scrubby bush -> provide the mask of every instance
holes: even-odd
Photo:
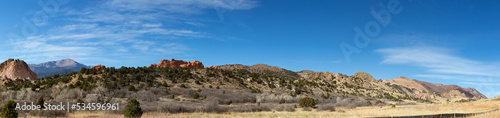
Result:
[[[294,103],[298,102],[299,99],[303,97],[307,97],[304,95],[298,95],[295,97],[292,96],[288,94],[278,94],[266,93],[262,93],[264,94],[260,94],[256,95],[256,99],[258,102],[265,103],[271,102],[275,103],[279,103],[281,101],[282,103]],[[284,102],[283,101],[284,99]]]
[[[321,96],[323,99],[327,99],[331,96],[329,94],[325,95],[326,94],[322,93]]]
[[[279,104],[285,103],[285,99],[281,99],[279,102]]]
[[[39,96],[38,93],[35,92],[30,89],[19,89],[21,90],[17,91],[16,99],[14,100],[19,100],[34,101],[38,98],[36,97]]]
[[[275,110],[278,111],[283,111],[294,112],[295,110],[295,109],[293,105],[277,105],[279,106],[275,107]]]
[[[151,102],[152,101],[157,101],[158,99],[158,97],[151,92],[150,91],[140,90],[141,91],[129,93],[125,96],[128,96],[130,98],[135,98],[139,100]]]
[[[116,90],[112,90],[105,93],[105,96],[110,96],[118,98],[124,98],[128,91],[127,88],[124,87],[124,88]]]
[[[0,92],[0,97],[2,101],[4,100],[17,99],[15,97],[17,93],[17,92],[10,90],[8,91]]]
[[[230,111],[235,112],[255,112],[268,111],[272,110],[266,105],[238,105],[233,107],[232,108],[231,106]]]
[[[44,104],[43,106],[44,102],[43,96],[41,96],[37,99],[36,104],[36,105],[40,105],[43,110],[44,106]]]
[[[327,104],[325,104],[319,105],[319,106],[317,110],[320,111],[335,111],[335,105],[331,103]]]
[[[124,116],[127,117],[133,117],[133,118],[137,117],[141,117],[143,113],[141,108],[140,105],[140,103],[135,99],[133,98],[129,100],[127,105],[126,106],[124,110]]]
[[[226,112],[227,110],[226,108],[222,107],[219,106],[219,100],[216,98],[211,97],[210,99],[209,97],[208,101],[207,99],[203,107],[203,111],[206,112],[212,112],[219,113]]]
[[[129,91],[135,91],[135,87],[133,85],[129,85],[128,90]]]
[[[150,88],[149,91],[153,93],[153,94],[158,96],[162,96],[166,95],[165,92],[166,92],[165,89],[167,88],[159,87],[157,88]]]
[[[298,101],[300,106],[305,107],[312,107],[316,105],[316,103],[314,99],[309,97],[306,97],[302,98]]]
[[[80,103],[80,106],[83,106],[83,103],[85,103],[82,99],[78,99],[77,102],[78,103]]]
[[[361,97],[356,97],[354,98],[347,98],[341,99],[343,98],[337,98],[337,102],[336,102],[335,106],[340,106],[344,107],[353,108],[360,106],[370,106],[370,102]]]
[[[54,96],[54,101],[65,101],[73,99],[84,98],[86,97],[86,93],[80,89],[77,88],[73,89],[65,89],[53,88],[51,95],[53,98]]]
[[[198,93],[201,96],[214,97],[219,98],[219,103],[224,104],[228,104],[229,101],[232,101],[232,103],[256,103],[256,95],[251,93],[247,90],[238,90],[220,89],[212,89],[206,88],[201,90],[203,91]],[[227,92],[224,94],[221,93],[225,90]],[[194,91],[193,91],[192,95],[196,92]]]
[[[384,106],[386,103],[380,100],[377,100],[375,104],[380,106]]]
[[[196,93],[191,97],[194,99],[198,99],[199,98],[199,94],[197,93]]]
[[[16,103],[12,100],[10,100],[6,102],[3,107],[1,113],[1,117],[6,118],[17,118],[18,116],[18,114],[15,109],[16,105]]]
[[[311,111],[313,110],[309,107],[305,107],[304,106],[303,111]]]
[[[175,113],[190,113],[195,112],[200,110],[198,109],[200,108],[194,107],[198,105],[187,105],[190,103],[180,103],[174,102],[170,102],[166,105],[162,105],[159,109],[160,112]]]

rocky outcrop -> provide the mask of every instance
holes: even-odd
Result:
[[[458,90],[450,90],[452,91],[445,93],[441,95],[444,96],[451,98],[464,98],[468,96],[464,95],[466,94]]]
[[[487,98],[486,96],[480,93],[480,92],[473,88],[463,88],[464,90],[471,94],[475,97],[482,98],[480,99]]]
[[[189,62],[184,61],[182,60],[178,60],[173,59],[169,60],[162,60],[157,64],[152,64],[148,67],[153,68],[166,68],[164,67],[173,68],[181,68],[198,69],[203,69],[204,67],[204,66],[201,62],[196,60]]]
[[[369,74],[365,72],[356,72],[352,77],[358,78],[365,82],[375,82],[376,80],[374,77]]]
[[[34,80],[37,78],[37,74],[31,71],[28,65],[23,60],[15,59],[8,59],[8,60],[0,64],[0,78],[3,79],[7,79],[7,78],[15,80],[16,79],[25,79]]]
[[[213,66],[213,65],[207,68],[217,69],[219,67],[217,66]]]
[[[102,65],[95,65],[97,66],[93,66],[91,69],[101,70],[106,68],[106,66]]]
[[[306,79],[309,80],[314,80],[318,79],[325,80],[334,80],[336,77],[337,79],[336,74],[328,72],[310,72],[306,71],[304,72],[300,72],[298,73],[301,77]]]

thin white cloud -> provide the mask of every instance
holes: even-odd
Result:
[[[112,0],[110,1],[97,1],[101,3],[81,9],[61,8],[62,13],[53,19],[61,20],[61,23],[48,25],[47,29],[41,34],[13,41],[10,45],[14,47],[11,52],[16,52],[19,58],[40,62],[63,58],[74,57],[82,58],[86,56],[94,56],[102,58],[106,58],[106,55],[135,55],[140,54],[145,55],[160,54],[158,55],[184,53],[189,50],[189,46],[182,44],[181,40],[176,39],[190,39],[211,38],[210,34],[205,32],[182,28],[174,28],[169,26],[177,26],[177,24],[199,26],[206,26],[202,21],[189,19],[191,16],[204,13],[204,10],[222,9],[227,10],[246,10],[251,9],[257,6],[257,2],[253,0]],[[104,59],[96,59],[93,61],[99,61]],[[91,59],[87,57],[84,58],[87,60]],[[108,60],[113,61],[113,59],[107,59]]]
[[[445,74],[471,75],[474,76],[489,76],[491,75],[496,76],[500,76],[500,75],[496,73],[500,70],[499,66],[491,65],[491,64],[473,60],[461,57],[454,55],[452,51],[448,49],[435,47],[424,46],[422,47],[388,48],[375,50],[375,51],[384,55],[384,59],[380,64],[402,64],[415,66],[423,68],[430,72]]]
[[[493,85],[497,86],[500,85],[500,83],[491,83],[487,82],[489,83],[483,82],[459,82],[463,84],[477,85],[481,86],[482,85]]]
[[[256,7],[258,2],[251,0],[114,0],[107,3],[106,5],[114,9],[122,11],[152,11],[161,10],[173,13],[196,14],[201,13],[203,9],[212,8],[220,8],[228,10],[247,10]]]
[[[444,75],[428,74],[416,74],[418,75],[413,75],[417,77],[430,78],[443,79],[448,80],[456,79],[460,78],[456,76]]]
[[[189,50],[189,48],[186,48],[188,47],[182,44],[172,43],[166,43],[161,46],[157,48],[151,49],[154,51],[158,53],[167,54],[177,54],[182,52],[185,51]]]
[[[163,25],[161,23],[158,23],[154,24],[142,24],[143,27],[160,27]]]
[[[188,21],[184,23],[195,26],[201,27],[205,26],[205,24],[197,22],[192,22]]]
[[[491,79],[491,76],[480,76],[462,75],[458,75],[440,74],[416,74],[418,75],[413,75],[417,77],[428,78],[436,79],[451,80],[457,80],[473,82],[500,82],[499,80],[495,80]]]
[[[56,59],[72,57],[80,57],[94,55],[102,55],[106,53],[131,53],[133,54],[138,51],[141,52],[164,54],[173,54],[182,53],[188,50],[188,46],[182,45],[182,48],[174,47],[163,49],[164,45],[161,45],[170,41],[163,39],[164,40],[152,39],[144,40],[143,38],[149,35],[157,35],[175,37],[204,37],[204,33],[197,32],[189,30],[177,29],[167,29],[159,27],[144,27],[139,24],[135,27],[114,25],[110,26],[105,26],[94,24],[72,24],[53,28],[46,33],[39,35],[29,37],[25,39],[15,40],[17,41],[10,44],[15,47],[11,52],[15,52],[19,55],[15,58],[22,58],[37,63]]]
[[[443,48],[424,46],[417,47],[389,48],[375,50],[385,56],[381,64],[396,64],[413,66],[421,68],[429,72],[428,74],[418,74],[413,76],[424,78],[433,79],[442,79],[466,85],[476,89],[486,96],[491,97],[498,95],[498,93],[494,87],[500,85],[499,75],[498,73],[500,69],[500,65],[490,62],[483,62],[459,56],[449,49]]]

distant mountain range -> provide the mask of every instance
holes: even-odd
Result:
[[[91,67],[77,62],[71,59],[63,59],[61,60],[55,61],[51,61],[38,64],[28,64],[29,68],[34,72],[37,73],[38,78],[41,78],[54,75],[57,74],[61,75],[66,74],[68,74],[75,71],[80,71],[82,67],[83,68],[91,68]]]

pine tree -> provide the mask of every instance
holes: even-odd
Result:
[[[37,99],[36,104],[37,105],[41,106],[42,110],[43,109],[45,108],[43,104],[44,104],[44,101],[43,96],[41,96]]]
[[[1,117],[4,118],[17,118],[18,116],[18,114],[15,109],[16,105],[16,103],[12,100],[10,100],[6,102],[3,107],[1,113]]]
[[[140,106],[140,103],[135,99],[133,98],[129,100],[128,103],[125,108],[124,112],[124,116],[130,118],[137,118],[142,116],[143,112]]]

